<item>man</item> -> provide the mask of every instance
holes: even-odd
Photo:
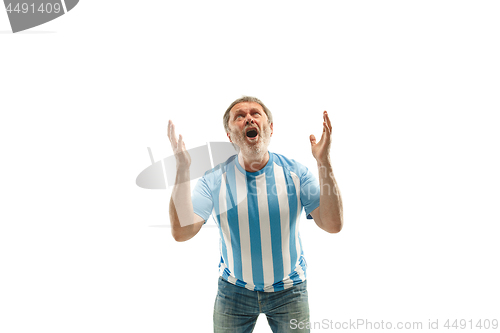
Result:
[[[173,236],[176,241],[185,241],[195,236],[214,210],[219,229],[221,260],[219,266],[218,292],[214,308],[214,332],[252,332],[259,314],[264,313],[273,332],[309,332],[305,325],[309,322],[306,269],[298,227],[301,211],[304,207],[308,220],[312,218],[320,228],[330,233],[338,233],[343,225],[341,196],[334,178],[329,154],[332,128],[327,112],[323,112],[323,133],[318,143],[314,135],[310,136],[311,149],[319,169],[319,183],[306,167],[295,161],[267,150],[273,131],[272,113],[258,98],[244,96],[231,104],[223,116],[224,127],[230,141],[240,149],[238,153],[208,172],[198,181],[191,197],[189,178],[189,168],[191,160],[181,136],[177,140],[173,123],[169,121],[168,135],[176,157],[177,174],[169,209]]]

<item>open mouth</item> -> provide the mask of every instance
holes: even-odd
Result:
[[[255,138],[258,134],[257,130],[255,129],[251,129],[246,132],[246,136],[249,138]]]

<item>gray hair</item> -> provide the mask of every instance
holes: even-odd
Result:
[[[268,119],[268,123],[271,124],[273,121],[272,114],[270,110],[266,107],[262,101],[255,97],[248,96],[244,96],[240,98],[235,100],[228,108],[225,112],[223,118],[223,124],[227,134],[228,133],[230,132],[229,127],[229,123],[230,111],[236,104],[244,102],[253,102],[257,103],[262,106],[263,109]]]

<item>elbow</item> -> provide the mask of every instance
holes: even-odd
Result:
[[[190,237],[186,237],[186,235],[179,233],[175,232],[172,232],[172,235],[175,241],[178,242],[184,242],[190,239]]]
[[[188,240],[190,238],[180,237],[174,237],[174,240],[177,242],[184,242]]]
[[[343,224],[341,220],[340,222],[336,223],[332,223],[326,230],[328,233],[333,234],[338,233],[342,230]]]
[[[177,236],[173,236],[174,240],[177,242],[183,242],[186,240],[182,238],[183,237]]]
[[[331,228],[328,230],[327,231],[328,233],[333,234],[339,233],[342,229],[342,227],[337,227],[335,228]]]

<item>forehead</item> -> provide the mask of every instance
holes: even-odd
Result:
[[[248,112],[253,110],[257,110],[263,113],[264,113],[263,109],[261,105],[255,102],[242,102],[235,105],[231,108],[230,113],[234,114],[238,112]]]

